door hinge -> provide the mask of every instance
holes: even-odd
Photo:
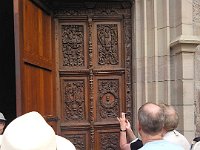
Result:
[[[59,120],[58,116],[48,115],[44,116],[43,116],[47,122],[57,122]]]

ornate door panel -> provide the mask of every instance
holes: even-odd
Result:
[[[105,150],[110,149],[115,150],[119,149],[119,124],[116,118],[119,116],[122,111],[127,112],[130,120],[132,122],[132,106],[131,63],[131,27],[130,8],[119,9],[75,9],[55,10],[54,15],[56,22],[56,32],[58,60],[58,75],[60,87],[59,93],[61,94],[59,107],[60,109],[60,129],[62,135],[73,142],[78,150]]]

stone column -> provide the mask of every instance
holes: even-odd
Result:
[[[171,97],[171,104],[175,106],[176,106],[177,109],[179,113],[179,119],[180,117],[179,125],[178,129],[187,137],[189,141],[192,141],[195,135],[194,136],[195,131],[194,124],[194,55],[195,49],[197,45],[199,42],[199,40],[192,36],[188,37],[181,37],[175,41],[172,42],[170,46],[171,46],[171,69],[172,67],[171,73],[171,77],[172,81],[174,80],[171,85],[172,90]]]
[[[193,0],[177,0],[175,1],[169,1],[170,9],[170,31],[171,29],[170,36],[170,41],[171,75],[171,104],[175,106],[178,110],[180,116],[180,120],[178,129],[189,139],[190,143],[195,136],[194,117],[194,56],[195,50],[200,41],[200,38],[194,34],[193,17]]]
[[[195,136],[197,137],[200,136],[200,44],[196,49],[194,61],[195,62],[194,66],[195,64],[195,73],[194,77],[195,75],[194,85],[195,83],[194,88],[195,88],[194,91],[194,96],[195,102],[194,100],[195,110],[195,130],[196,128],[195,132]]]

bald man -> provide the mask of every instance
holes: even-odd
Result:
[[[168,117],[166,116],[165,115],[165,110],[162,106],[162,108],[159,106],[153,103],[146,103],[140,108],[138,113],[138,122],[139,120],[139,114],[141,114],[143,115],[140,115],[140,119],[144,121],[145,124],[145,119],[147,125],[142,126],[145,132],[145,128],[147,128],[149,124],[150,126],[151,124],[150,129],[153,127],[152,123],[150,119],[153,119],[150,117],[155,117],[154,115],[157,113],[161,116],[157,118],[154,118],[153,122],[155,119],[159,122],[154,124],[154,129],[158,127],[160,122],[161,124],[159,125],[163,126],[161,122],[164,121],[163,127],[161,133],[156,136],[152,139],[156,139],[161,142],[163,139],[163,129],[165,125],[165,117]],[[120,146],[121,150],[136,150],[142,147],[144,142],[145,145],[145,140],[147,143],[148,139],[149,138],[144,138],[147,136],[143,136],[143,141],[142,141],[135,137],[134,133],[133,132],[130,127],[128,120],[125,119],[125,114],[124,116],[123,112],[121,118],[118,118],[118,119],[120,123],[121,130],[120,135]],[[126,134],[130,139],[131,143],[128,143],[127,139],[126,138]],[[147,111],[146,106],[144,110],[143,108],[147,105],[150,109],[149,110],[150,112]],[[142,138],[142,136],[141,134],[145,135],[143,131],[141,130],[140,134]],[[146,119],[145,117],[145,111],[146,113]],[[164,120],[163,118],[162,114],[163,116],[164,114]],[[160,114],[158,113],[160,111]],[[143,112],[141,113],[139,113],[139,112]],[[126,130],[126,132],[123,131]],[[155,132],[158,133],[158,131]],[[164,135],[166,133],[165,131]],[[137,128],[140,129],[142,128]],[[165,128],[164,130],[166,131]]]

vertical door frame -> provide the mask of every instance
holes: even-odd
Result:
[[[23,49],[23,43],[22,45],[23,37],[21,33],[20,35],[20,31],[22,31],[23,27],[23,20],[22,3],[23,3],[22,0],[13,0],[14,18],[14,29],[15,47],[15,62],[16,86],[16,112],[17,116],[21,115],[22,113],[22,92],[21,71],[21,51],[19,51]]]

